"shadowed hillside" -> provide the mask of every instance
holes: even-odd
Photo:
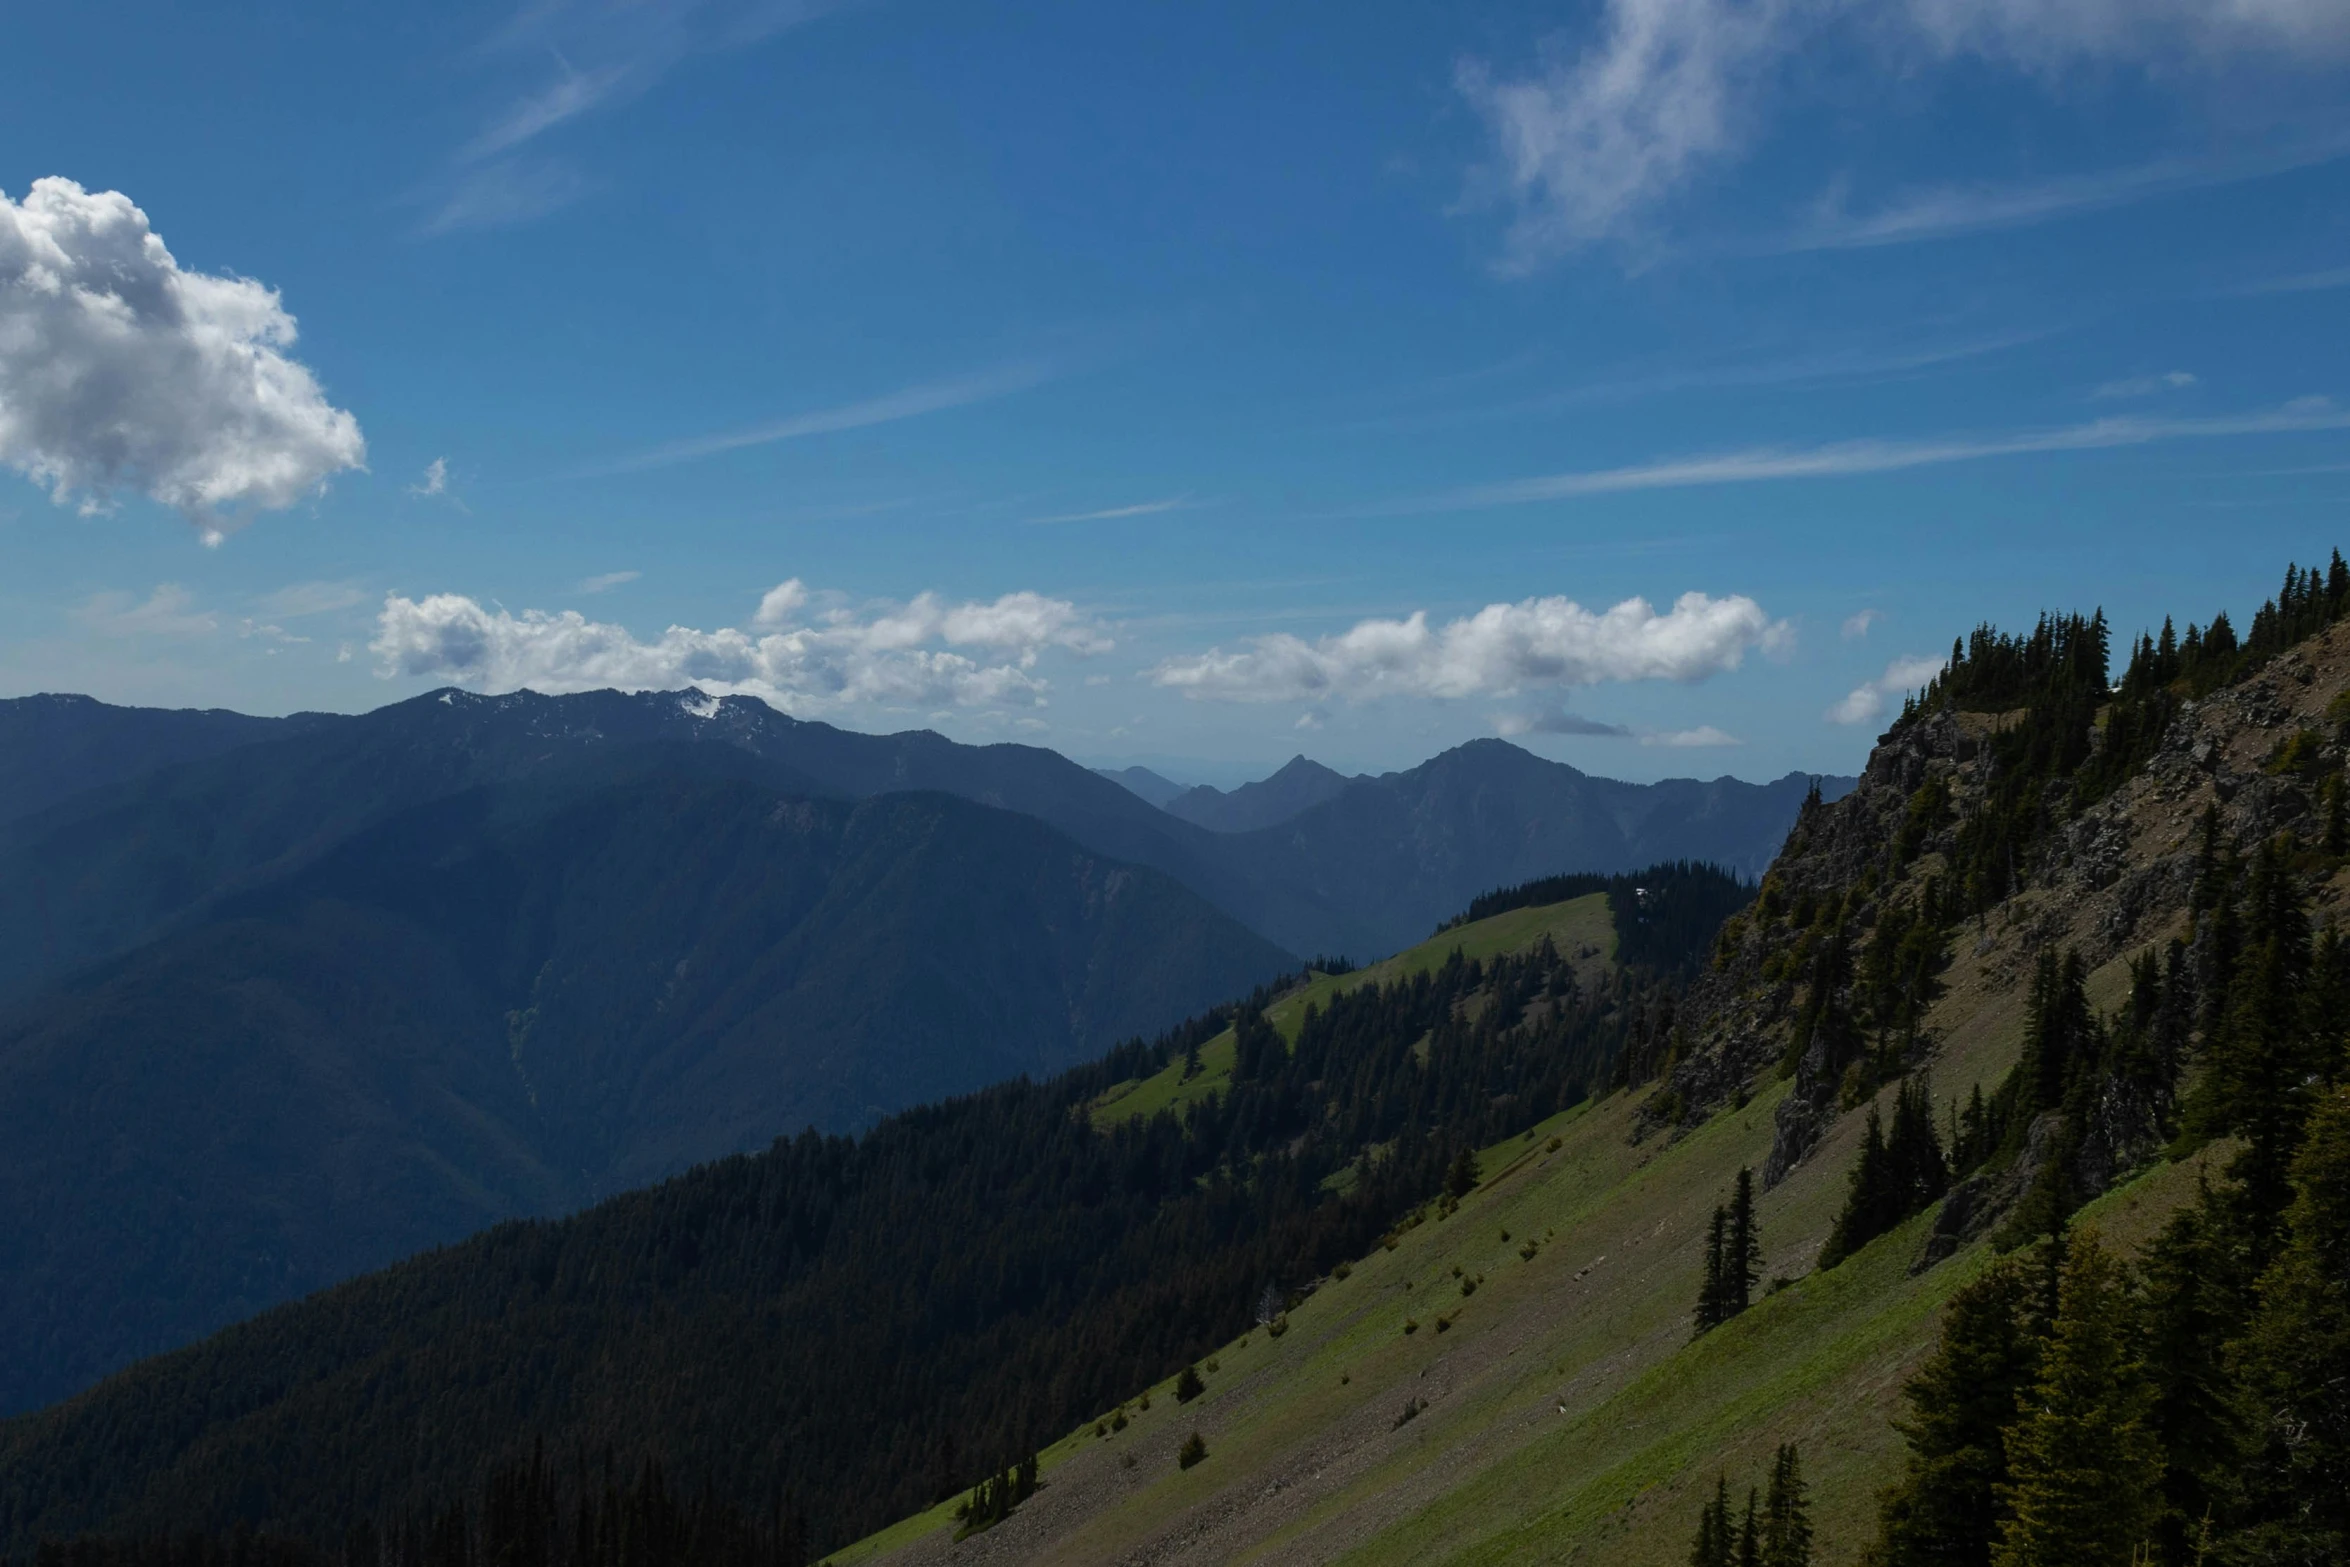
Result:
[[[657,1453],[683,1480],[741,1498],[788,1490],[833,1544],[950,1489],[1248,1322],[1269,1287],[1276,1307],[1430,1195],[1459,1185],[1463,1150],[1576,1102],[1670,1008],[1668,988],[1558,947],[1540,910],[1501,915],[1515,952],[1472,925],[1356,985],[1268,1020],[1266,993],[1090,1068],[890,1118],[856,1141],[803,1136],[552,1224],[506,1226],[144,1364],[58,1409],[0,1428],[0,1538],[87,1527],[224,1527],[241,1517],[325,1537],[366,1511],[436,1505],[530,1442]],[[1175,1072],[1230,1024],[1236,1047],[1217,1091],[1173,1113],[1085,1115],[1118,1082]],[[1558,928],[1606,937],[1604,900]],[[311,1458],[256,1468],[239,1455],[266,1449]],[[420,1416],[446,1435],[420,1447],[407,1435]]]
[[[600,785],[508,785],[450,796],[355,835],[298,874],[216,905],[208,917],[0,1017],[0,1195],[19,1220],[0,1241],[0,1405],[22,1409],[73,1390],[104,1371],[301,1293],[515,1215],[554,1213],[806,1126],[855,1127],[898,1105],[1025,1073],[1047,1075],[1279,970],[1287,959],[1162,875],[1089,855],[1034,820],[923,793],[858,802],[796,799],[744,780],[701,776],[643,757],[641,776]]]

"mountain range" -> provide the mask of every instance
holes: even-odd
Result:
[[[626,1558],[600,1518],[663,1527],[679,1562],[880,1564],[1184,1561],[1725,1563],[1739,1559],[1738,1491],[1768,1512],[1780,1562],[2081,1564],[2340,1561],[2350,1544],[2350,1274],[2342,1266],[2350,1190],[2350,948],[2333,928],[2350,886],[2350,565],[2292,574],[2246,636],[2142,639],[2113,683],[2102,616],[2048,616],[2020,636],[1980,628],[1891,727],[1848,798],[1808,800],[1759,888],[1686,864],[1498,891],[1467,921],[1370,970],[1289,977],[1083,1067],[890,1117],[860,1139],[801,1136],[552,1222],[515,1223],[257,1318],[0,1429],[0,1551],[96,1529],[91,1567],[161,1560],[167,1533],[277,1542],[303,1567],[594,1567]]]
[[[556,1213],[813,1125],[831,1132],[1022,1073],[1047,1076],[1277,975],[1299,950],[1389,950],[1521,869],[1618,868],[1635,843],[1735,862],[1793,820],[1801,783],[1634,786],[1596,781],[1497,743],[1462,748],[1408,774],[1358,781],[1251,834],[1210,831],[1044,749],[959,745],[927,732],[871,737],[696,693],[485,698],[448,690],[358,716],[158,712],[48,696],[0,704],[0,1199],[26,1220],[0,1236],[0,1410],[38,1406],[126,1363],[325,1284],[514,1216]],[[1296,763],[1240,800],[1299,800]],[[1388,835],[1375,866],[1347,847],[1365,831]]]

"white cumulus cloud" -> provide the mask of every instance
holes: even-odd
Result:
[[[765,594],[751,629],[668,627],[657,639],[642,642],[621,625],[589,620],[577,611],[512,613],[457,594],[386,598],[372,645],[382,676],[438,678],[487,690],[667,689],[692,684],[714,694],[753,694],[788,712],[808,713],[858,704],[899,708],[1042,706],[1050,683],[1036,671],[1041,654],[1054,648],[1082,656],[1109,650],[1112,644],[1096,623],[1069,602],[1020,591],[989,602],[950,603],[928,592],[907,603],[802,616],[812,595],[794,578]]]
[[[1871,721],[1885,712],[1891,698],[1922,687],[1941,672],[1942,660],[1927,657],[1905,656],[1892,660],[1879,677],[1856,687],[1832,706],[1824,716],[1830,722],[1848,725]]]
[[[1847,640],[1864,639],[1875,624],[1883,618],[1882,613],[1874,608],[1865,608],[1846,618],[1841,624],[1841,636]]]
[[[331,405],[310,371],[287,355],[297,328],[274,291],[250,279],[183,270],[137,206],[119,192],[90,193],[68,179],[43,178],[18,205],[0,192],[0,460],[87,510],[102,509],[116,490],[136,490],[189,516],[212,543],[245,512],[293,505],[337,472],[362,466],[366,449],[355,417]]]
[[[1312,643],[1287,633],[1258,637],[1233,652],[1219,648],[1163,662],[1150,673],[1153,682],[1195,698],[1242,702],[1407,695],[1446,698],[1507,694],[1534,687],[1574,687],[1652,678],[1691,682],[1737,667],[1750,648],[1778,646],[1789,633],[1784,622],[1773,622],[1752,598],[1689,592],[1661,615],[1645,598],[1629,598],[1601,612],[1560,596],[1496,604],[1437,627],[1420,611],[1403,620],[1371,619]]]

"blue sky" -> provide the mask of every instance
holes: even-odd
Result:
[[[1490,733],[1616,777],[1856,769],[1902,683],[1973,622],[2102,603],[2120,627],[2255,606],[2283,569],[2335,546],[2350,485],[2350,9],[2313,0],[1644,0],[1473,8],[689,3],[177,7],[100,3],[12,11],[0,46],[36,61],[0,105],[0,694],[62,688],[163,705],[359,709],[429,688],[704,683],[863,729],[924,726],[1229,782],[1303,751],[1346,769],[1385,769]]]

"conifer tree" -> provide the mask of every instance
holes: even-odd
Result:
[[[1725,1320],[1723,1308],[1727,1211],[1718,1204],[1711,1218],[1704,1257],[1700,1289],[1694,1317],[1694,1336],[1700,1336]]]
[[[2127,1567],[2149,1538],[2162,1471],[2161,1456],[2150,1423],[2153,1392],[2138,1358],[2133,1301],[2122,1264],[2091,1236],[2074,1244],[2064,1270],[2059,1303],[2041,1366],[2007,1441],[2010,1478],[1999,1494],[2008,1511],[1992,1559],[1994,1567]]]
[[[1752,1291],[1760,1276],[1761,1250],[1754,1206],[1752,1169],[1742,1166],[1738,1173],[1724,1231],[1718,1279],[1721,1317],[1725,1320],[1742,1312],[1751,1304]]]
[[[1812,1552],[1812,1532],[1808,1514],[1807,1488],[1802,1478],[1798,1450],[1794,1444],[1782,1444],[1776,1453],[1764,1508],[1761,1557],[1762,1567],[1810,1567]]]
[[[1730,1521],[1726,1478],[1718,1478],[1714,1497],[1702,1507],[1699,1525],[1689,1556],[1690,1567],[1732,1567],[1735,1537]]]
[[[2004,1507],[1998,1492],[2008,1477],[2005,1428],[2015,1419],[2019,1395],[2037,1375],[2039,1339],[2032,1326],[2031,1302],[2039,1286],[2023,1258],[2004,1259],[1954,1294],[1945,1309],[1938,1348],[1903,1390],[1910,1414],[1897,1425],[1909,1445],[1904,1474],[1883,1501],[1878,1557],[1888,1567],[1987,1567]]]
[[[1869,1112],[1863,1148],[1852,1173],[1844,1207],[1821,1254],[1819,1266],[1828,1268],[1939,1199],[1947,1188],[1949,1177],[1927,1090],[1922,1083],[1898,1089],[1891,1137],[1886,1137],[1874,1106]],[[1982,1115],[1979,1094],[1972,1112],[1979,1122]]]
[[[1737,1547],[1732,1557],[1733,1567],[1763,1567],[1760,1530],[1757,1507],[1757,1491],[1750,1487],[1738,1536]]]
[[[1832,1268],[1883,1231],[1889,1177],[1886,1148],[1880,1116],[1873,1102],[1867,1114],[1862,1148],[1849,1177],[1846,1201],[1818,1258],[1820,1269]]]
[[[2245,1476],[2249,1507],[2248,1560],[2339,1563],[2350,1559],[2350,1086],[2335,1086],[2317,1103],[2293,1169],[2294,1197],[2286,1216],[2286,1242],[2259,1281],[2257,1311],[2235,1354],[2249,1439]]]
[[[2229,1171],[2242,1183],[2259,1223],[2281,1212],[2289,1198],[2288,1175],[2308,1103],[2310,1021],[2305,1010],[2313,954],[2306,905],[2279,845],[2272,840],[2255,855],[2242,903],[2243,941],[2228,1014],[2207,1074],[2224,1100],[2224,1122],[2248,1143]]]
[[[1473,1150],[1464,1146],[1458,1153],[1448,1171],[1445,1183],[1445,1193],[1457,1201],[1471,1194],[1481,1178],[1481,1172]]]
[[[2247,1309],[2246,1252],[2227,1199],[2204,1183],[2196,1203],[2178,1213],[2150,1247],[2145,1261],[2144,1358],[2154,1394],[2148,1420],[2165,1457],[2154,1533],[2158,1558],[2172,1567],[2188,1567],[2197,1558],[2196,1542],[2206,1520],[2230,1512],[2241,1462],[2244,1434],[2227,1365],[2227,1342],[2240,1333]]]

